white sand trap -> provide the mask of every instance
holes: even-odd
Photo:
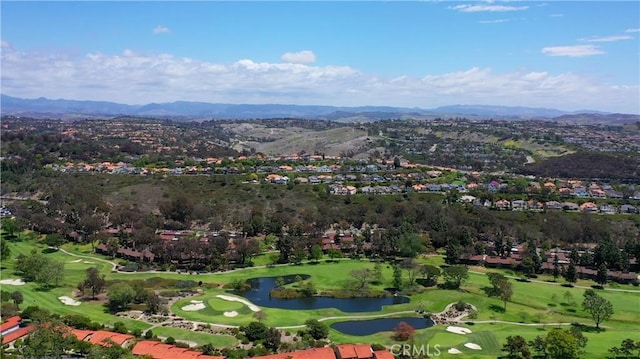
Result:
[[[245,299],[231,296],[223,295],[217,295],[218,298],[229,301],[235,301],[240,302],[248,306],[250,310],[254,311],[252,312],[257,312],[261,310],[259,307],[253,304]]]
[[[70,306],[78,306],[82,303],[81,302],[73,299],[73,298],[66,296],[62,296],[58,298],[63,304]]]
[[[238,316],[238,312],[236,311],[226,311],[222,314],[226,317],[234,317]]]
[[[455,348],[450,348],[449,350],[448,348],[448,353],[451,354],[459,354],[463,353],[459,350]]]
[[[482,350],[481,346],[477,344],[473,343],[465,343],[464,346],[470,349],[477,350]]]
[[[201,300],[191,300],[190,302],[194,304],[204,303],[203,302],[202,300]]]
[[[84,264],[93,264],[96,262],[88,261],[83,261]]]
[[[0,280],[0,284],[7,285],[13,285],[18,286],[23,285],[26,283],[21,279],[3,279],[5,280]]]
[[[458,334],[469,334],[473,332],[470,329],[462,327],[452,326],[448,326],[446,329],[446,331]]]
[[[78,263],[82,261],[82,259],[78,259],[76,260],[70,261],[67,263]]]
[[[198,311],[203,309],[206,307],[204,303],[192,303],[194,304],[190,304],[183,307],[181,309],[185,311]]]

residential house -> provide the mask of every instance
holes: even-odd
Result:
[[[495,205],[496,209],[501,210],[507,210],[510,208],[511,204],[508,200],[504,199],[502,199],[497,201],[496,201],[494,205]]]
[[[515,200],[511,202],[511,207],[513,211],[522,211],[527,209],[527,202],[523,200]]]
[[[547,210],[561,210],[562,208],[562,204],[556,201],[548,201],[544,203]]]
[[[598,212],[598,207],[595,203],[591,202],[586,202],[579,206],[580,211],[590,213],[594,213]]]

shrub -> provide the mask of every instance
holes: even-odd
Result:
[[[463,311],[467,308],[467,304],[465,302],[459,301],[454,304],[454,308],[458,311]]]
[[[175,342],[176,342],[174,337],[170,336],[165,339],[165,343],[171,345],[175,344]]]

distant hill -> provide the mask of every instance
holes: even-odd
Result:
[[[446,106],[430,109],[378,106],[343,107],[312,105],[260,104],[231,104],[179,101],[168,103],[153,103],[141,105],[129,105],[104,101],[84,101],[40,98],[34,99],[23,99],[2,94],[0,98],[0,114],[5,115],[17,115],[39,117],[59,117],[72,119],[84,116],[89,117],[103,117],[127,115],[131,116],[154,117],[191,120],[196,119],[210,119],[295,118],[320,119],[344,122],[368,122],[392,118],[425,118],[450,117],[487,118],[516,120],[536,118],[566,122],[619,124],[640,121],[640,115],[609,114],[596,111],[583,111],[579,114],[554,109],[542,108],[477,105],[460,105]]]
[[[518,172],[523,174],[546,177],[575,178],[609,180],[636,181],[640,176],[640,163],[637,158],[630,154],[615,154],[588,152],[580,152],[572,154],[551,158],[541,161],[524,165]]]

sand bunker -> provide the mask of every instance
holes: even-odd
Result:
[[[235,301],[240,302],[248,306],[250,310],[254,311],[252,312],[257,312],[261,310],[259,307],[253,304],[245,299],[231,296],[223,295],[217,295],[218,298],[229,301]]]
[[[82,303],[81,302],[73,299],[73,298],[66,296],[62,296],[58,298],[63,304],[70,306],[78,306]]]
[[[23,285],[26,283],[21,279],[3,279],[5,280],[0,280],[0,284],[7,285],[14,285],[18,286]]]
[[[470,329],[462,327],[452,326],[448,326],[446,330],[449,332],[455,333],[458,334],[469,334],[473,332]]]
[[[67,263],[78,263],[82,261],[82,259],[78,259],[76,260],[70,261]]]
[[[181,308],[182,310],[187,311],[197,311],[205,308],[206,307],[202,300],[190,300],[191,304],[185,306]]]
[[[94,264],[94,262],[90,261],[83,261],[84,264]]]
[[[477,344],[473,343],[465,343],[464,346],[470,349],[477,350],[482,350],[481,346]]]
[[[459,350],[455,348],[451,348],[446,351],[450,354],[460,354],[463,353]]]
[[[238,314],[238,312],[236,311],[226,311],[222,314],[226,317],[236,317]]]

